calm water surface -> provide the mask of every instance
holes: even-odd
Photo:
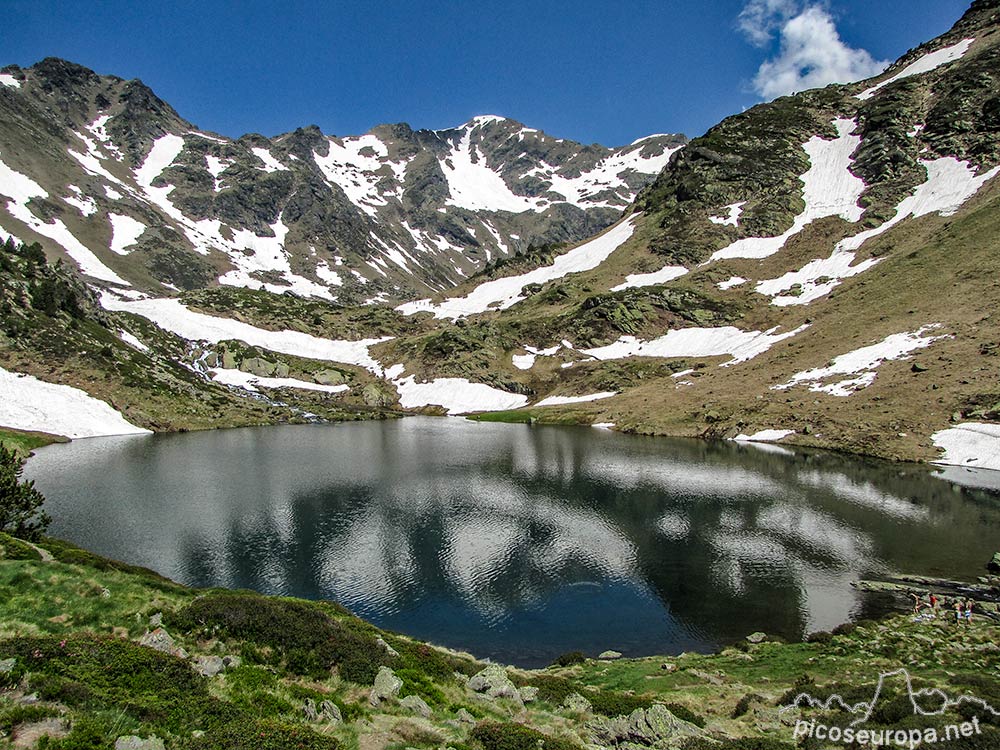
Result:
[[[1000,493],[947,482],[940,471],[761,446],[626,436],[588,428],[480,424],[458,419],[411,418],[390,422],[255,428],[200,433],[90,439],[43,448],[25,471],[47,497],[53,533],[104,555],[149,567],[189,585],[250,588],[269,593],[336,600],[381,626],[506,662],[536,667],[571,649],[595,654],[610,647],[634,656],[710,649],[759,629],[791,638],[885,610],[886,600],[854,590],[849,582],[863,576],[894,571],[961,577],[979,576],[1000,539]],[[966,484],[996,483],[995,473],[951,470],[951,476]]]

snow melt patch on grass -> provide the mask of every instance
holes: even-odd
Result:
[[[776,442],[791,434],[795,434],[795,430],[783,429],[766,429],[757,432],[751,435],[741,434],[737,435],[733,440],[739,442]]]
[[[714,216],[709,216],[709,221],[718,225],[727,225],[737,227],[739,222],[739,218],[747,201],[743,201],[727,205],[725,208],[727,215],[722,217]]]
[[[1000,470],[1000,425],[994,424],[969,422],[960,424],[932,434],[931,438],[934,444],[945,451],[945,455],[934,462],[940,464],[996,470]]]
[[[214,381],[253,392],[257,392],[259,388],[291,388],[324,392],[334,394],[349,390],[349,386],[345,384],[335,385],[325,385],[288,377],[267,377],[250,374],[237,369],[210,368]]]
[[[20,88],[21,84],[13,75],[6,73],[0,73],[0,84],[12,88]]]
[[[146,433],[151,431],[132,425],[117,411],[105,402],[91,396],[82,390],[69,386],[45,382],[32,376],[15,373],[0,368],[0,425],[15,429],[39,431],[73,438]]]
[[[857,95],[859,100],[868,100],[878,91],[885,86],[902,79],[931,71],[943,65],[959,59],[964,56],[974,41],[974,38],[967,38],[955,44],[927,54],[908,66],[898,73]]]
[[[392,381],[399,393],[401,407],[409,409],[432,405],[442,406],[450,414],[461,414],[475,412],[515,409],[527,404],[527,396],[510,393],[479,383],[473,383],[463,378],[438,378],[426,383],[416,383],[415,375]]]
[[[238,340],[276,352],[308,358],[361,366],[378,375],[382,375],[382,367],[369,355],[369,347],[393,338],[389,337],[351,341],[325,339],[295,331],[271,331],[228,318],[212,316],[190,310],[178,300],[170,298],[122,299],[116,295],[104,292],[100,302],[106,310],[129,312],[145,317],[163,329],[189,340],[216,343],[226,340]]]
[[[747,279],[739,276],[731,276],[730,278],[717,284],[717,287],[721,290],[726,290],[743,284],[747,282]]]
[[[130,216],[109,213],[108,217],[112,228],[112,235],[110,243],[110,249],[117,254],[124,255],[128,254],[127,248],[134,246],[146,229],[146,225]]]
[[[838,133],[836,138],[828,140],[815,136],[802,146],[810,159],[811,167],[799,177],[803,184],[803,199],[806,207],[795,219],[792,226],[780,236],[759,238],[753,237],[738,240],[712,254],[710,261],[728,258],[765,258],[781,250],[788,240],[816,220],[831,216],[839,216],[850,222],[857,222],[865,210],[856,204],[867,185],[849,171],[854,159],[850,157],[860,144],[860,136],[852,135],[856,127],[855,119],[838,118],[833,121]]]
[[[118,333],[119,337],[122,341],[139,350],[145,352],[149,351],[149,347],[146,345],[133,334],[124,330],[119,330]]]
[[[931,336],[929,332],[940,328],[940,324],[929,324],[915,331],[890,335],[880,342],[837,356],[828,366],[795,373],[787,383],[771,386],[772,390],[785,390],[800,384],[808,384],[810,391],[845,397],[873,383],[876,378],[876,371],[883,362],[908,358],[910,353],[929,346],[936,341],[951,337],[947,335]],[[855,377],[824,385],[821,381],[840,375],[851,375]]]
[[[627,276],[625,282],[612,287],[610,291],[620,291],[629,288],[636,288],[663,284],[687,274],[689,270],[683,266],[666,266],[658,271],[649,273],[631,274]]]
[[[617,392],[600,392],[597,393],[579,396],[551,396],[544,399],[535,404],[536,407],[552,406],[557,405],[572,404],[589,402],[609,398],[617,395]]]
[[[852,266],[858,249],[868,240],[884,233],[907,218],[915,218],[936,212],[943,216],[951,216],[988,181],[1000,173],[1000,166],[978,175],[969,163],[952,157],[944,157],[933,160],[920,162],[927,172],[927,180],[917,186],[912,193],[901,201],[893,218],[876,227],[840,241],[829,258],[814,260],[799,270],[787,273],[778,278],[759,282],[756,287],[757,292],[773,297],[772,304],[779,306],[807,304],[829,293],[845,279],[860,274],[880,262],[881,258],[871,258]],[[799,295],[781,294],[797,283],[802,287]]]
[[[523,370],[527,370],[532,368],[537,356],[551,356],[555,354],[563,347],[559,345],[544,349],[540,349],[527,345],[523,347],[529,354],[523,355],[513,355],[512,360],[513,365],[519,369]]]
[[[84,195],[79,187],[74,185],[68,185],[68,189],[74,194],[64,197],[63,201],[77,209],[82,216],[86,217],[97,213],[98,209],[95,201],[89,196]]]
[[[506,309],[523,300],[522,289],[529,284],[542,284],[568,275],[593,269],[602,263],[633,234],[637,213],[608,230],[603,234],[557,257],[551,265],[538,268],[528,273],[497,279],[481,284],[464,297],[450,298],[434,305],[429,299],[419,300],[401,305],[395,308],[406,316],[421,312],[432,312],[435,318],[445,318],[456,319],[463,316],[476,314],[492,309],[501,310]]]
[[[632,336],[624,336],[614,343],[606,346],[580,351],[599,360],[614,360],[633,356],[644,357],[703,357],[731,355],[732,359],[723,365],[731,365],[749,360],[765,352],[778,342],[796,335],[809,326],[804,325],[791,331],[779,334],[776,327],[765,332],[755,331],[743,331],[734,327],[704,328],[691,328],[672,330],[658,338],[643,342]]]

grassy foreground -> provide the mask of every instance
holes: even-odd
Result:
[[[72,749],[117,747],[274,750],[288,748],[369,750],[448,747],[458,750],[572,750],[585,747],[762,749],[844,747],[794,735],[797,719],[847,723],[844,714],[801,709],[778,712],[801,691],[822,698],[836,691],[851,703],[871,699],[879,673],[907,667],[917,687],[937,687],[950,697],[969,693],[1000,707],[997,626],[985,616],[959,626],[946,617],[917,622],[906,615],[813,635],[808,643],[742,642],[717,654],[600,661],[567,654],[558,666],[532,671],[491,667],[490,697],[470,678],[488,666],[467,655],[439,648],[375,628],[334,603],[261,596],[251,592],[188,589],[143,569],[104,559],[56,539],[44,539],[37,548],[0,534],[0,746]],[[869,726],[940,728],[976,719],[975,732],[944,747],[1000,748],[998,717],[967,702],[934,716],[915,716],[906,694],[885,694],[869,720]],[[387,683],[384,667],[390,668],[400,683],[389,684],[381,701],[371,700],[372,686]]]

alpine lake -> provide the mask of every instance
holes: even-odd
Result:
[[[381,627],[518,666],[543,666],[570,650],[593,655],[610,648],[631,656],[711,650],[758,630],[790,639],[900,607],[890,594],[859,591],[852,582],[897,572],[974,580],[995,551],[1000,533],[1000,473],[880,462],[772,445],[639,437],[590,428],[479,423],[458,418],[413,417],[394,421],[252,428],[192,433],[95,438],[44,447],[27,464],[25,473],[47,497],[46,509],[55,518],[49,532],[102,555],[141,565],[190,586],[251,589],[270,594],[336,600]]]

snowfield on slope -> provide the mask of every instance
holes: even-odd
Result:
[[[964,56],[974,41],[974,38],[967,38],[953,45],[928,53],[896,74],[857,95],[859,100],[868,100],[883,87],[902,79],[931,71],[942,65],[955,61]]]
[[[658,271],[647,273],[629,274],[623,283],[617,285],[611,288],[613,292],[631,288],[637,288],[664,284],[670,281],[688,274],[688,269],[683,266],[670,266],[668,265]]]
[[[20,430],[42,431],[75,439],[100,436],[149,433],[150,431],[133,425],[107,403],[91,396],[82,390],[69,386],[46,382],[29,375],[23,375],[0,368],[0,425]]]
[[[876,380],[876,371],[883,362],[908,358],[912,352],[929,346],[936,341],[951,337],[947,334],[935,336],[927,335],[930,331],[940,328],[940,324],[929,324],[915,331],[890,335],[879,342],[835,357],[830,365],[796,373],[787,383],[771,386],[772,390],[785,390],[800,384],[808,384],[810,391],[827,393],[835,396],[846,397],[863,388],[871,385]],[[823,380],[842,375],[851,375],[855,377],[828,384],[821,384]]]
[[[48,198],[50,194],[37,183],[27,176],[9,167],[0,159],[0,195],[9,198],[5,208],[11,216],[25,224],[38,234],[46,237],[58,243],[79,267],[81,272],[94,278],[126,286],[130,285],[96,257],[97,256],[77,239],[60,219],[54,218],[49,224],[35,216],[27,204],[33,198]]]
[[[1000,470],[1000,425],[994,424],[969,422],[960,424],[933,434],[931,438],[936,447],[943,448],[946,453],[934,463],[984,469]]]
[[[400,396],[400,405],[404,408],[410,409],[433,405],[440,406],[446,409],[449,415],[520,408],[528,403],[528,399],[525,395],[511,393],[478,383],[473,383],[463,378],[440,378],[424,383],[417,383],[413,375],[393,381]]]
[[[382,367],[369,355],[369,347],[392,338],[388,337],[353,341],[325,339],[295,331],[271,331],[228,318],[207,315],[190,310],[178,300],[170,298],[122,299],[105,291],[101,298],[101,304],[107,310],[133,313],[146,318],[165,330],[192,341],[205,341],[216,343],[226,340],[238,340],[276,352],[302,357],[361,366],[381,377]]]
[[[803,184],[802,195],[806,207],[794,220],[793,225],[781,235],[773,237],[751,237],[738,240],[712,254],[710,261],[731,258],[745,258],[758,259],[770,256],[780,251],[788,240],[816,220],[837,215],[850,222],[857,222],[865,211],[857,203],[866,186],[864,181],[849,172],[854,159],[850,157],[860,144],[860,136],[852,135],[856,128],[855,119],[837,118],[833,122],[839,135],[830,141],[816,135],[803,145],[812,165],[799,178]]]
[[[521,275],[499,278],[479,285],[464,297],[450,298],[436,304],[429,299],[418,300],[398,306],[396,310],[408,315],[429,311],[438,319],[448,318],[452,319],[484,312],[488,310],[505,310],[526,298],[521,293],[524,287],[531,284],[543,284],[568,275],[593,269],[599,265],[632,236],[637,213],[594,238],[556,258],[551,265],[542,267]]]
[[[624,336],[614,343],[603,347],[579,350],[585,354],[600,360],[615,360],[633,356],[644,357],[709,357],[729,354],[734,358],[723,364],[730,365],[749,360],[765,352],[778,342],[796,335],[809,326],[804,325],[789,332],[778,334],[775,327],[765,332],[755,331],[743,331],[735,327],[703,328],[691,328],[672,330],[663,336],[644,342],[632,336]]]
[[[927,172],[927,180],[915,188],[912,194],[900,202],[893,218],[876,227],[840,241],[829,258],[814,260],[797,271],[789,272],[778,278],[760,281],[755,288],[757,292],[772,297],[772,304],[779,306],[807,304],[829,293],[845,279],[860,274],[880,262],[881,258],[870,258],[853,266],[857,252],[866,241],[884,233],[907,218],[917,218],[934,212],[944,216],[951,216],[988,181],[1000,173],[1000,166],[977,175],[973,166],[954,157],[942,157],[938,159],[920,162]],[[802,293],[795,295],[783,294],[798,283]]]
[[[617,392],[601,392],[597,393],[578,396],[550,396],[542,400],[534,405],[537,407],[583,403],[609,398],[618,395]]]

